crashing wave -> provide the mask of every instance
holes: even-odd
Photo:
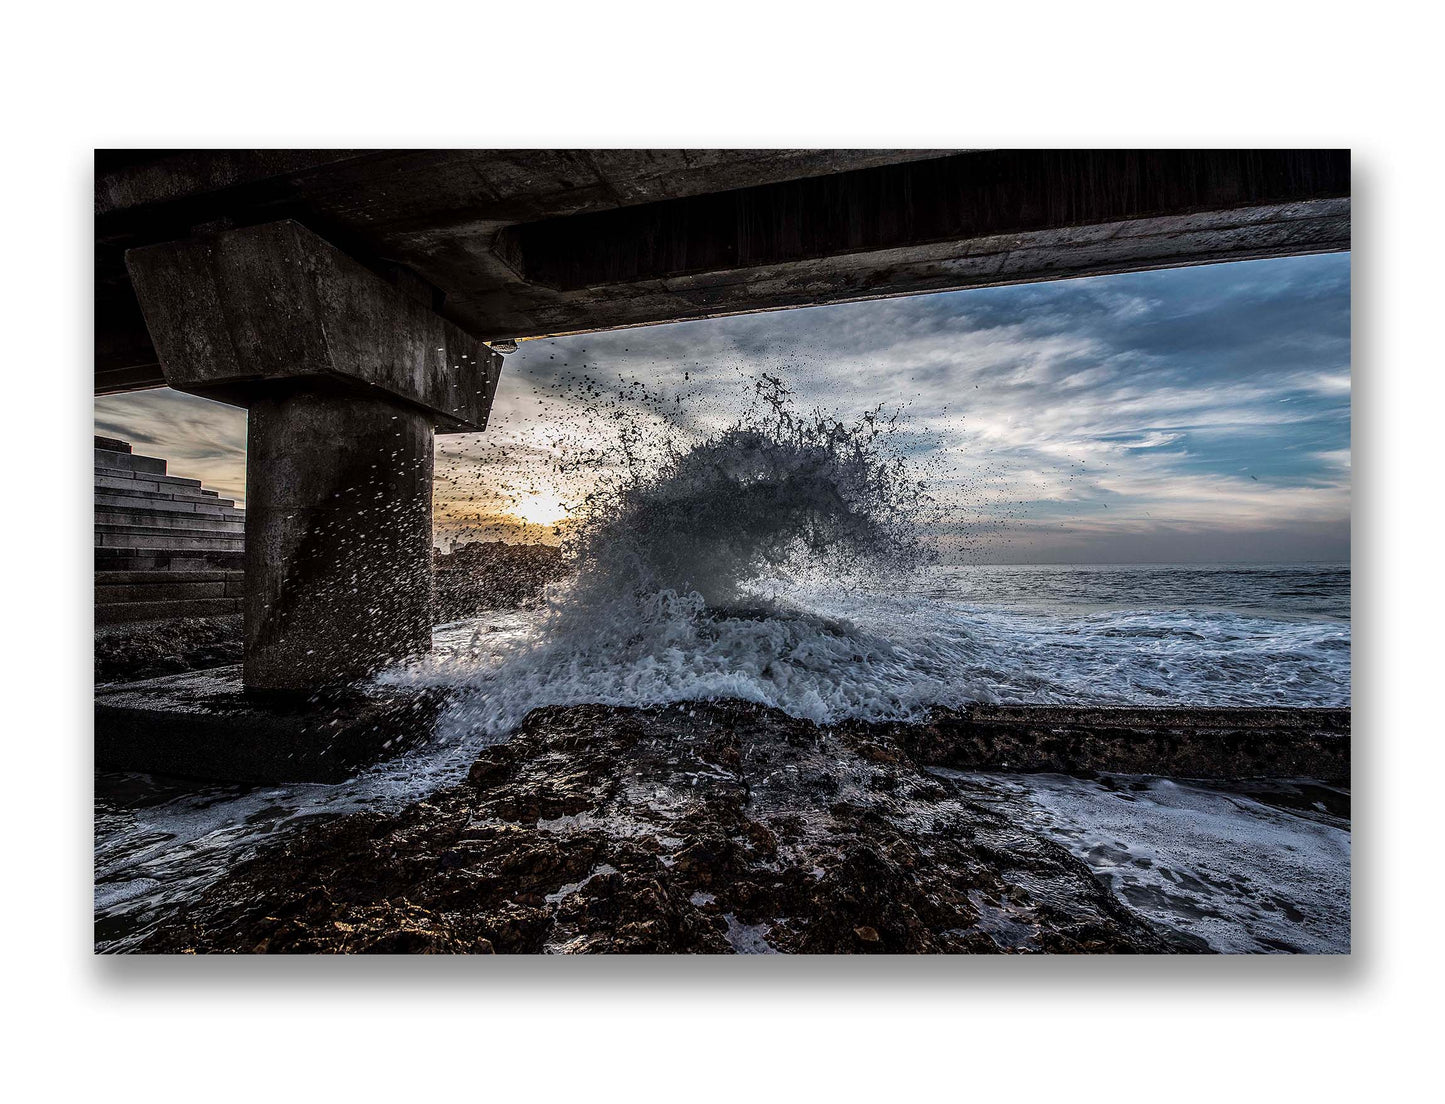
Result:
[[[914,573],[937,558],[921,533],[941,513],[897,435],[898,420],[875,408],[852,422],[819,412],[800,414],[782,380],[765,374],[755,385],[756,403],[732,426],[683,450],[668,433],[652,435],[653,456],[643,459],[634,421],[617,434],[617,455],[590,449],[584,458],[597,474],[597,487],[576,509],[578,521],[566,547],[576,569],[571,578],[553,586],[530,632],[505,642],[486,659],[431,659],[387,678],[438,682],[456,687],[455,723],[492,735],[502,734],[538,705],[588,703],[635,705],[734,698],[765,704],[820,723],[852,716],[904,716],[930,699],[931,684],[896,646],[840,618],[824,618],[788,603],[788,591],[811,583],[854,589]]]

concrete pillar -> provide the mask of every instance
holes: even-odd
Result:
[[[249,408],[244,682],[248,691],[313,693],[353,682],[401,657],[430,648],[432,433],[483,430],[500,373],[501,356],[436,313],[414,278],[398,283],[378,275],[295,222],[283,221],[130,251],[126,262],[168,383],[174,388]]]
[[[249,408],[247,468],[245,647],[244,682],[250,690],[306,691],[349,683],[401,658],[429,650],[431,629],[433,428],[424,412],[388,400],[302,391],[253,399]]]

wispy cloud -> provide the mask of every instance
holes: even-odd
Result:
[[[704,434],[738,416],[750,380],[763,370],[786,376],[802,405],[854,415],[881,402],[903,407],[916,452],[935,467],[936,489],[970,519],[969,554],[992,558],[1081,559],[1342,558],[1349,552],[1349,256],[1256,262],[862,303],[529,342],[507,360],[488,433],[438,438],[438,516],[452,526],[505,513],[542,482],[574,498],[583,490],[556,471],[558,443],[604,445],[608,426],[595,416],[631,380],[681,398],[670,432]],[[173,469],[239,495],[243,484],[244,416],[237,411],[166,392],[97,400],[97,426],[171,458]]]
[[[242,504],[245,493],[246,416],[244,410],[165,389],[95,399],[95,432],[129,441],[137,452],[152,454],[167,459],[169,474],[202,480],[205,485]]]

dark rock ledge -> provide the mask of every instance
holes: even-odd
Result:
[[[967,770],[999,770],[1080,774],[1103,771],[1204,779],[1306,778],[1332,783],[1349,783],[1351,756],[1351,712],[1340,708],[1299,708],[1103,707],[1023,705],[975,705],[961,710],[937,709],[922,723],[866,726],[874,731],[888,731],[918,762]]]
[[[145,679],[188,671],[215,668],[241,662],[243,649],[243,623],[240,613],[226,616],[195,618],[180,618],[97,626],[94,642],[94,675],[97,685]]]
[[[966,785],[929,775],[910,755],[897,725],[823,729],[762,707],[728,702],[642,710],[586,706],[534,710],[508,743],[485,750],[465,782],[393,814],[354,814],[305,828],[237,867],[199,902],[151,936],[141,950],[155,952],[702,952],[1160,952],[1201,949],[1150,926],[1115,899],[1080,862],[1054,843],[1019,828]]]

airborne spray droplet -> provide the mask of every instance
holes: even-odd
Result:
[[[551,589],[532,631],[494,650],[486,662],[433,659],[386,677],[437,683],[457,689],[452,731],[500,737],[534,707],[553,704],[654,705],[683,700],[735,698],[762,703],[820,722],[855,716],[908,716],[919,704],[918,687],[934,689],[892,645],[842,619],[821,616],[787,600],[795,588],[820,586],[858,590],[914,573],[937,558],[923,534],[947,512],[931,497],[897,415],[877,407],[850,421],[819,411],[800,413],[781,378],[765,374],[752,383],[746,412],[718,433],[701,432],[689,405],[624,381],[619,400],[597,396],[574,441],[560,444],[557,471],[565,477],[592,476],[593,489],[573,509],[574,525],[564,547],[576,571]],[[605,421],[613,432],[599,445],[596,427]]]

